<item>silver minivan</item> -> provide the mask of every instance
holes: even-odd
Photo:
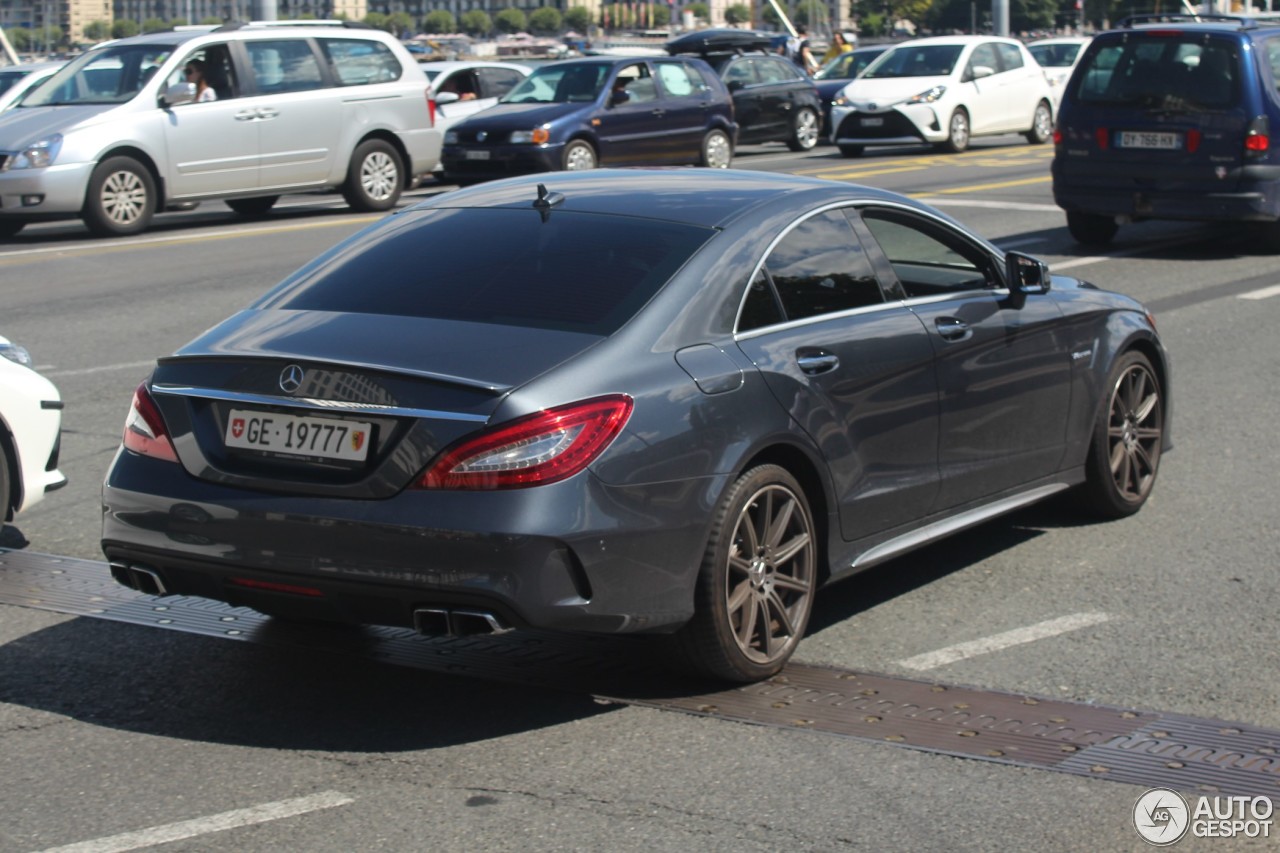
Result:
[[[392,209],[404,188],[438,161],[443,136],[434,126],[427,78],[403,46],[386,32],[336,23],[273,22],[187,28],[106,42],[72,60],[17,107],[0,116],[0,238],[16,235],[29,221],[80,217],[95,235],[127,235],[145,230],[157,210],[218,198],[244,216],[264,215],[285,192],[339,188],[352,208],[363,212]],[[207,86],[200,98],[184,71],[202,66]]]

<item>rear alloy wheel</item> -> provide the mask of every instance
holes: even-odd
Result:
[[[818,545],[813,518],[803,491],[793,476],[783,468],[769,464],[747,471],[732,485],[718,509],[697,582],[694,617],[679,634],[688,661],[706,675],[738,682],[757,681],[779,673],[791,656],[807,628],[816,584]]]
[[[1141,352],[1131,351],[1121,356],[1112,370],[1106,388],[1107,397],[1099,414],[1086,463],[1087,480],[1080,491],[1081,503],[1089,513],[1106,518],[1121,518],[1137,512],[1147,500],[1156,479],[1163,441],[1163,422],[1162,390],[1149,360]]]
[[[1072,237],[1080,243],[1086,245],[1105,245],[1110,243],[1118,231],[1118,225],[1113,217],[1070,211],[1067,215],[1067,226]]]
[[[1042,101],[1037,104],[1032,125],[1025,135],[1030,144],[1046,144],[1052,136],[1053,130],[1053,121],[1051,108],[1046,101]]]
[[[963,108],[957,108],[952,114],[948,123],[948,139],[940,145],[943,150],[952,153],[959,153],[964,151],[969,147],[970,139],[970,131],[969,116]]]
[[[227,206],[236,213],[245,217],[255,217],[264,215],[269,212],[278,200],[280,196],[261,196],[252,198],[230,199],[226,201]]]
[[[728,168],[732,159],[732,144],[727,134],[721,130],[712,130],[705,135],[701,146],[699,161],[700,166],[711,168]]]
[[[156,189],[151,173],[133,158],[118,155],[105,160],[94,169],[90,177],[82,216],[89,230],[99,236],[121,236],[139,233],[147,228],[156,210]]]
[[[361,212],[375,212],[389,210],[395,206],[404,186],[403,170],[399,155],[391,144],[383,140],[372,139],[359,144],[352,155],[346,180],[341,190],[351,209]]]
[[[820,119],[815,111],[806,107],[797,111],[792,122],[792,131],[787,143],[790,150],[799,152],[811,150],[816,146],[820,133]]]
[[[860,145],[842,145],[844,144],[838,146],[840,152],[843,157],[850,158],[860,157],[864,152],[864,146]]]
[[[596,152],[589,142],[581,140],[573,140],[564,149],[562,160],[563,169],[567,171],[586,170],[596,169],[598,163]]]

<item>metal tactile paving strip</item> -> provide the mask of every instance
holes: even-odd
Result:
[[[708,684],[673,676],[661,664],[660,639],[629,637],[583,637],[532,632],[458,639],[426,638],[404,629],[283,624],[250,610],[192,597],[153,598],[121,587],[111,579],[106,563],[0,549],[0,602],[208,636],[349,655],[431,671],[593,694],[602,700],[679,711],[735,721],[837,735],[937,753],[1040,768],[1146,786],[1165,786],[1193,792],[1275,797],[1280,790],[1280,731],[1208,719],[1071,702],[793,663],[782,675],[761,683],[704,693]]]

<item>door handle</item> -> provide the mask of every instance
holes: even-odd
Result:
[[[660,118],[665,115],[665,110],[661,108],[656,108],[652,110],[651,114],[656,117]]]
[[[839,360],[837,356],[824,350],[813,350],[803,349],[796,352],[797,363],[803,373],[810,375],[816,375],[832,371],[839,366]]]
[[[958,341],[966,339],[971,336],[972,332],[970,326],[958,317],[943,317],[935,318],[935,327],[942,338],[949,341]]]
[[[234,117],[238,121],[248,121],[256,119],[259,113],[255,110],[244,110],[236,113]]]
[[[259,117],[263,119],[269,119],[277,117],[279,114],[279,110],[275,108],[259,108],[257,112]]]

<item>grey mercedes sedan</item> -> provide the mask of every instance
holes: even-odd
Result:
[[[160,362],[136,393],[104,490],[103,547],[117,581],[150,594],[204,596],[277,616],[412,627],[428,634],[465,634],[531,628],[579,632],[679,633],[678,646],[701,672],[740,682],[768,677],[782,669],[803,636],[818,588],[957,531],[1070,489],[1084,508],[1105,519],[1132,514],[1148,500],[1169,435],[1170,366],[1150,313],[1132,299],[1051,272],[1033,257],[1000,250],[940,212],[898,195],[861,186],[755,172],[685,169],[584,172],[517,178],[434,197],[365,229],[303,267],[257,301]]]

